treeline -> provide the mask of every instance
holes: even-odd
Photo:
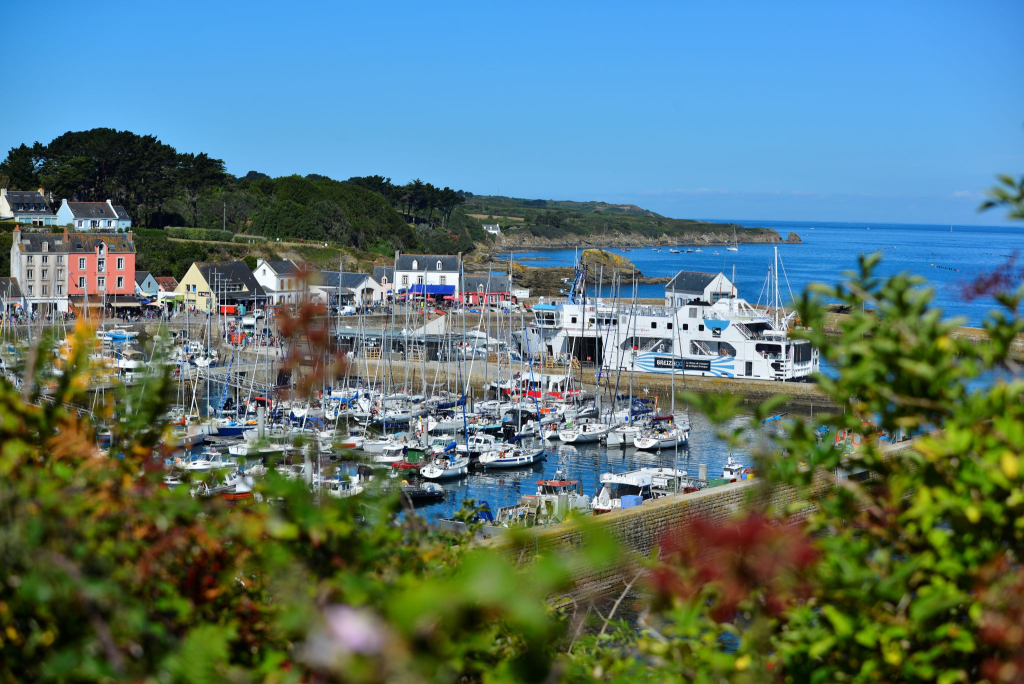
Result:
[[[350,178],[348,182],[366,188],[383,196],[393,207],[401,212],[415,223],[417,218],[422,219],[433,227],[436,213],[442,229],[447,227],[454,209],[465,202],[473,194],[460,190],[456,191],[448,187],[440,188],[418,179],[404,185],[394,185],[389,178],[375,175],[371,176]]]
[[[57,197],[77,201],[112,201],[126,207],[136,226],[155,228],[185,225],[273,239],[313,242],[329,242],[387,255],[397,249],[408,251],[471,252],[476,241],[489,239],[478,223],[460,216],[453,219],[453,211],[473,194],[432,185],[419,180],[400,186],[379,175],[339,181],[319,174],[274,178],[254,170],[239,178],[226,172],[223,161],[204,154],[182,153],[153,137],[103,128],[63,134],[46,145],[39,143],[12,148],[0,166],[0,185],[16,189],[43,188]]]

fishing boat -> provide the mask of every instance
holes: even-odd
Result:
[[[744,472],[751,470],[745,466],[735,461],[732,454],[729,454],[727,462],[723,468],[722,479],[737,480],[744,479]]]
[[[592,501],[592,508],[595,513],[599,514],[640,505],[646,501],[682,491],[690,485],[686,471],[669,468],[642,468],[637,470],[621,473],[602,473],[600,480],[602,487]]]
[[[559,469],[553,478],[537,480],[537,494],[524,494],[516,504],[499,509],[496,519],[497,524],[506,527],[523,527],[562,522],[573,512],[588,513],[591,508],[591,498],[583,494],[580,480],[568,478],[564,471]]]

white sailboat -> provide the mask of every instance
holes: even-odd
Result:
[[[734,226],[733,234],[734,232],[733,239],[733,243],[731,246],[727,247],[727,251],[734,252],[738,252],[738,244],[735,227]]]

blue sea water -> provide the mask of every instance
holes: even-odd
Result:
[[[998,306],[992,297],[968,301],[964,295],[964,285],[991,272],[1016,254],[1024,255],[1024,228],[978,226],[757,221],[737,220],[732,222],[743,226],[774,228],[784,239],[791,230],[801,236],[802,244],[779,244],[781,286],[787,297],[789,288],[796,297],[812,282],[834,284],[842,280],[845,272],[856,270],[858,255],[880,251],[883,260],[875,273],[882,277],[905,271],[925,277],[935,293],[934,301],[947,318],[963,317],[966,325],[979,326],[990,311]],[[681,270],[723,272],[731,278],[735,267],[735,283],[740,297],[756,303],[764,288],[769,267],[773,259],[773,246],[768,244],[741,244],[738,252],[727,252],[724,246],[701,247],[701,253],[670,254],[665,247],[659,253],[650,248],[608,250],[628,257],[648,277],[670,277]],[[532,266],[573,266],[576,258],[576,250],[548,250],[515,254],[516,259],[527,258]],[[662,298],[665,287],[658,285],[640,285],[639,298]],[[622,296],[632,296],[632,289],[623,283]],[[605,286],[603,295],[611,295],[610,287]]]
[[[1015,253],[1024,254],[1024,230],[998,227],[952,226],[922,225],[757,221],[733,221],[741,225],[775,228],[784,239],[790,230],[801,236],[803,243],[779,245],[785,278],[796,297],[809,282],[837,283],[846,271],[856,269],[858,254],[881,250],[884,258],[877,272],[881,276],[907,271],[925,277],[935,292],[935,303],[950,317],[964,317],[966,324],[978,326],[996,303],[991,298],[968,301],[963,294],[964,284],[990,272]],[[719,477],[729,454],[728,444],[718,437],[718,428],[697,412],[688,411],[691,427],[689,448],[678,451],[667,450],[659,456],[593,445],[566,447],[554,442],[551,455],[545,464],[529,469],[470,475],[467,479],[443,484],[449,494],[444,502],[419,510],[428,520],[451,516],[467,498],[488,502],[493,510],[516,502],[522,494],[536,493],[536,480],[553,476],[559,468],[581,480],[584,492],[592,497],[599,487],[599,476],[605,472],[621,472],[647,466],[681,467],[696,476],[699,464],[707,464],[710,477]],[[656,253],[650,247],[623,252],[646,276],[670,277],[680,270],[724,272],[731,278],[734,265],[739,295],[755,303],[764,285],[773,253],[772,245],[741,244],[738,252],[727,252],[724,246],[702,248],[702,253],[669,254],[667,247]],[[527,263],[536,266],[573,266],[576,257],[574,249],[515,254],[516,258],[540,257]],[[753,450],[768,441],[767,430],[780,427],[776,422],[772,428],[745,429],[743,446],[733,453],[739,462],[751,464]],[[640,286],[640,298],[662,298],[663,285]],[[726,430],[743,426],[745,419],[738,418]],[[684,413],[686,406],[678,405],[676,415]],[[621,296],[632,296],[624,289]]]

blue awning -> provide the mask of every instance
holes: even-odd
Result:
[[[433,285],[415,284],[410,287],[408,291],[411,294],[440,295],[453,295],[455,291],[455,285]]]

